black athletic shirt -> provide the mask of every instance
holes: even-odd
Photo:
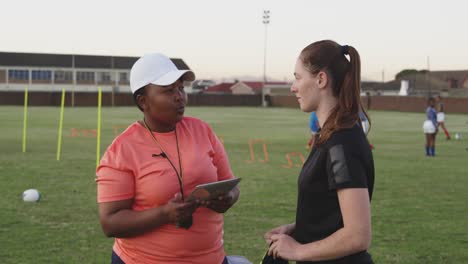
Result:
[[[344,226],[337,193],[337,189],[350,188],[368,188],[370,200],[372,196],[374,181],[374,164],[371,149],[363,130],[358,124],[353,127],[337,131],[325,142],[319,146],[314,146],[302,169],[298,181],[298,196],[296,218],[296,224],[293,236],[299,243],[304,244],[323,239],[329,236]],[[373,263],[369,254],[366,251],[335,260],[316,262],[296,262],[299,263],[325,263],[329,264],[362,263]]]

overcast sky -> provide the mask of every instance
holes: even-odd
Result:
[[[165,0],[105,1],[101,0],[59,1],[52,0],[10,1],[0,0],[2,11],[0,17],[1,28],[0,51],[131,56],[140,56],[145,53],[158,51],[172,57],[181,57],[194,70],[198,78],[213,78],[218,79],[245,76],[263,77],[263,67],[265,28],[262,22],[263,9],[271,10],[271,21],[267,29],[267,76],[279,80],[292,79],[295,60],[303,47],[317,40],[330,39],[356,47],[361,54],[363,79],[381,81],[383,70],[385,81],[391,80],[398,71],[407,68],[426,69],[429,63],[431,70],[468,70],[468,1],[456,0],[394,0],[390,1],[368,0],[351,1],[339,0],[320,1],[308,0],[269,1],[243,0],[230,1],[214,0]]]

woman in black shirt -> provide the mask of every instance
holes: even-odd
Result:
[[[273,229],[265,234],[266,241],[271,244],[268,254],[277,257],[302,263],[373,263],[371,257],[367,252],[371,241],[371,221],[370,204],[374,183],[374,165],[371,150],[360,124],[359,112],[364,111],[360,98],[360,58],[356,49],[350,46],[342,46],[331,40],[323,40],[311,44],[304,49],[297,60],[295,68],[295,80],[291,89],[298,99],[302,111],[307,112],[316,111],[321,129],[317,136],[313,149],[303,167],[298,180],[298,193],[296,221]]]

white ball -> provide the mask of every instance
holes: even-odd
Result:
[[[41,196],[38,190],[34,189],[29,189],[24,191],[22,197],[23,197],[23,201],[28,202],[37,202],[40,200]]]

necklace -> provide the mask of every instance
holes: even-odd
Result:
[[[143,118],[143,122],[147,130],[155,143],[159,148],[161,150],[161,154],[153,154],[153,157],[158,156],[162,156],[162,157],[167,159],[174,170],[178,179],[180,190],[182,197],[182,201],[184,201],[184,197],[183,178],[183,174],[181,158],[177,133],[176,127],[175,130],[175,136],[176,140],[177,152],[179,164],[179,171],[177,170],[175,166],[162,147],[155,136],[150,129],[147,123],[146,122],[145,118]]]

